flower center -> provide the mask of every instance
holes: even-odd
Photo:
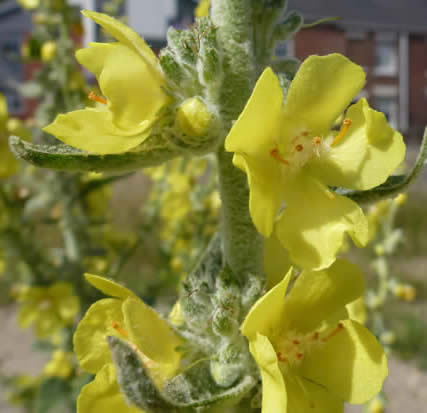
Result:
[[[302,334],[294,331],[290,331],[276,341],[275,346],[277,357],[280,363],[287,366],[298,365],[312,349],[325,343],[344,329],[343,323],[339,323],[334,329],[329,329],[324,332],[315,331],[314,333]]]
[[[301,168],[314,157],[319,157],[324,153],[328,152],[334,146],[339,143],[346,134],[352,123],[351,119],[345,119],[338,134],[332,140],[319,136],[314,136],[309,131],[305,130],[295,135],[285,147],[281,147],[280,143],[277,143],[275,147],[270,151],[270,155],[276,160],[287,167],[286,171],[295,171]]]

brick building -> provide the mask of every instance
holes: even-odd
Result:
[[[367,74],[367,84],[361,95],[367,98],[372,106],[385,113],[393,125],[410,137],[420,137],[424,128],[427,124],[427,0],[422,0],[290,0],[290,7],[304,14],[305,22],[309,23],[326,16],[339,16],[340,20],[299,31],[289,46],[289,53],[301,59],[311,54],[325,54],[336,52],[344,54],[362,66]]]

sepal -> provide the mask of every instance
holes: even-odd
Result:
[[[275,27],[273,34],[276,40],[282,40],[280,41],[288,40],[291,36],[297,32],[302,28],[304,20],[302,15],[295,11],[291,11],[285,18],[282,22]]]
[[[117,381],[126,400],[131,404],[148,412],[175,412],[174,408],[167,402],[156,387],[141,358],[130,344],[114,336],[110,336],[106,338],[112,354],[112,359],[117,371]]]
[[[224,407],[236,404],[252,390],[257,381],[251,376],[245,376],[231,387],[226,389],[216,384],[211,375],[210,370],[210,364],[207,360],[197,364],[183,373],[175,377],[166,383],[163,389],[165,397],[173,404],[180,407],[192,407],[192,408],[213,406],[219,404]]]

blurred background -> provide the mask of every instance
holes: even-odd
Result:
[[[277,57],[295,57],[301,60],[312,54],[342,53],[363,67],[367,75],[367,82],[359,97],[366,97],[373,107],[385,114],[392,126],[402,132],[408,146],[407,165],[412,166],[427,120],[427,0],[289,0],[289,8],[302,12],[306,26],[289,41],[278,47]],[[386,383],[385,393],[374,403],[362,408],[372,413],[424,412],[427,405],[427,174],[425,172],[410,189],[406,200],[375,207],[369,210],[373,227],[372,246],[363,250],[350,249],[344,252],[361,265],[369,280],[370,293],[365,297],[370,325],[390,351],[390,376]],[[34,16],[14,0],[0,0],[0,93],[6,97],[9,115],[30,127],[42,99],[20,91],[22,85],[33,80],[44,64],[40,59],[22,58],[33,45]],[[185,28],[192,24],[197,0],[124,0],[115,11],[158,52],[166,45],[167,27]],[[34,351],[32,332],[18,328],[16,319],[17,305],[9,296],[9,280],[0,286],[3,290],[0,296],[0,352],[1,372],[7,375],[38,374],[49,358],[44,352]],[[151,185],[148,178],[140,174],[129,177],[114,185],[109,205],[115,224],[132,232],[135,226],[133,217],[138,216],[143,205],[148,202]],[[146,272],[155,274],[156,265],[164,261],[174,276],[174,283],[155,284],[148,282],[140,294],[147,298],[163,287],[169,302],[173,300],[175,286],[186,263],[171,262],[171,249],[164,255],[157,253],[153,247],[143,244],[144,263],[140,256],[126,264],[122,279],[131,285],[138,285],[138,266],[143,265]],[[76,18],[76,23],[70,34],[75,47],[83,47],[93,41],[103,41],[103,34],[91,20]],[[68,0],[77,17],[80,9],[105,11],[106,0]],[[22,412],[19,407],[10,407],[9,403],[0,401],[0,413]],[[143,215],[139,224],[143,228],[153,220],[153,213]],[[379,297],[385,295],[380,283],[387,277],[387,298],[378,304]],[[333,15],[340,18],[310,27],[311,23]],[[95,81],[91,74],[84,72],[85,80],[92,85]],[[183,193],[190,198],[193,181]],[[386,258],[387,274],[383,273],[380,267]],[[208,220],[198,205],[202,223]],[[0,398],[10,397],[5,389]],[[139,191],[129,191],[129,187],[138,187]],[[202,170],[194,179],[204,176]],[[210,225],[217,222],[209,218]]]

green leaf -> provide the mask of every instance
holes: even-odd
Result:
[[[117,380],[126,399],[132,404],[148,412],[169,412],[171,413],[175,411],[171,405],[167,403],[160,393],[139,356],[128,343],[114,336],[109,336],[107,339],[112,355],[113,362],[117,370]]]
[[[165,384],[163,391],[168,400],[176,406],[185,407],[195,407],[208,406],[220,403],[226,403],[232,405],[236,403],[248,393],[256,385],[256,380],[251,376],[245,376],[232,387],[225,389],[217,385],[213,379],[210,372],[210,361],[204,361],[197,364],[188,370],[172,379]]]
[[[11,136],[9,140],[11,150],[17,158],[25,161],[39,167],[59,170],[74,171],[120,172],[130,171],[142,168],[156,166],[181,155],[182,151],[177,148],[173,148],[166,146],[153,146],[149,139],[140,146],[138,151],[127,152],[119,154],[97,155],[84,152],[63,144],[51,146],[47,145],[39,145],[26,142],[15,136]]]
[[[407,175],[397,175],[389,177],[386,182],[370,190],[364,191],[357,191],[340,188],[334,189],[338,194],[343,195],[351,199],[360,204],[366,204],[376,202],[379,200],[393,196],[406,191],[408,187],[412,182],[420,173],[423,167],[426,163],[427,155],[427,129],[426,127],[423,138],[415,164]]]

